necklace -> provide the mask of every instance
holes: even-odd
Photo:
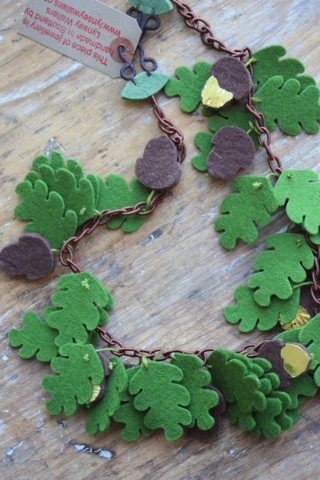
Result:
[[[113,298],[90,272],[82,272],[75,262],[74,247],[86,236],[105,223],[112,229],[123,225],[124,231],[134,231],[180,180],[180,164],[185,158],[184,140],[180,131],[166,118],[154,95],[164,86],[168,96],[180,95],[182,110],[191,112],[203,100],[206,115],[235,99],[246,104],[247,110],[232,106],[209,118],[217,131],[216,136],[200,133],[195,141],[202,151],[192,162],[199,171],[206,169],[216,177],[225,178],[239,169],[239,153],[245,153],[242,166],[247,167],[252,161],[254,140],[258,140],[266,151],[270,167],[277,180],[274,189],[268,177],[238,177],[232,185],[237,194],[229,195],[221,208],[223,214],[216,222],[216,229],[223,232],[220,243],[227,249],[233,248],[238,238],[250,242],[256,239],[257,228],[248,228],[255,222],[264,226],[275,208],[284,204],[290,221],[300,226],[299,233],[276,234],[267,240],[268,251],[258,257],[249,284],[236,291],[237,306],[226,309],[227,321],[240,324],[240,331],[250,331],[257,323],[260,330],[267,330],[280,320],[285,325],[298,322],[299,290],[311,270],[311,295],[317,305],[318,255],[317,238],[319,222],[311,207],[317,185],[313,172],[304,170],[283,170],[279,159],[272,151],[269,127],[274,121],[272,108],[280,102],[269,93],[299,97],[299,106],[290,112],[289,121],[286,116],[280,126],[292,134],[297,122],[293,120],[297,109],[305,114],[299,120],[310,134],[316,129],[318,91],[309,77],[299,83],[291,69],[287,83],[277,70],[266,80],[263,68],[258,84],[265,82],[251,95],[251,79],[262,58],[272,64],[280,53],[279,47],[251,54],[250,50],[230,50],[212,35],[207,24],[197,18],[185,4],[174,1],[159,3],[170,7],[174,4],[189,26],[200,32],[204,41],[229,55],[213,66],[198,62],[193,72],[183,66],[176,71],[177,78],[171,80],[155,73],[156,63],[144,55],[143,47],[139,45],[140,63],[144,73],[137,75],[121,44],[118,52],[124,63],[121,74],[128,82],[121,96],[130,99],[150,98],[161,129],[169,136],[154,139],[148,143],[143,158],[137,162],[136,173],[140,182],[133,181],[131,191],[118,176],[109,176],[106,187],[96,175],[84,177],[80,165],[74,161],[65,162],[61,154],[53,153],[50,158],[36,157],[33,170],[16,189],[23,201],[15,211],[17,218],[34,220],[26,231],[38,232],[39,221],[46,241],[34,235],[22,237],[19,243],[44,260],[22,272],[33,279],[45,265],[45,274],[52,266],[51,247],[60,249],[60,261],[74,272],[57,281],[57,291],[52,297],[52,306],[43,311],[43,319],[33,313],[25,314],[22,329],[13,329],[9,334],[10,344],[20,348],[20,356],[28,358],[35,354],[40,361],[49,362],[55,375],[46,375],[42,386],[52,395],[46,406],[52,415],[64,411],[68,416],[74,413],[79,405],[85,405],[89,415],[87,432],[106,431],[112,419],[126,425],[121,434],[125,440],[134,440],[141,432],[147,435],[162,427],[168,440],[175,440],[183,434],[182,426],[196,426],[202,430],[209,430],[219,423],[220,414],[226,410],[231,421],[254,433],[273,437],[290,427],[297,418],[299,398],[314,395],[319,384],[317,376],[317,315],[301,329],[288,330],[276,341],[249,345],[237,352],[204,348],[191,353],[160,348],[148,350],[127,347],[103,328]],[[148,10],[152,2],[142,2],[131,9],[143,30],[158,27],[158,16]],[[220,74],[234,69],[236,78],[244,76],[245,93],[236,91]],[[150,163],[156,152],[165,160],[175,160],[165,166],[164,173],[174,166],[168,175],[150,171]],[[118,357],[131,356],[140,359],[140,365],[127,369]],[[251,139],[239,124],[249,111],[251,118]],[[224,154],[226,145],[230,159],[224,163],[230,167],[221,171],[216,159]],[[136,201],[119,206],[118,191],[127,199],[130,194]],[[93,348],[98,335],[108,344],[106,349]],[[301,213],[296,199],[302,190],[306,192]],[[50,223],[44,221],[49,215],[38,206],[41,202],[51,208]],[[115,201],[115,207],[101,208],[106,197]],[[2,253],[3,267],[12,251],[8,247]],[[256,108],[256,104],[264,105],[265,118]],[[102,350],[108,351],[112,357],[104,357]],[[217,129],[218,122],[230,124]],[[243,309],[251,314],[243,318]],[[300,97],[307,98],[305,106]]]

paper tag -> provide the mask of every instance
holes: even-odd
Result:
[[[30,0],[23,16],[22,22],[19,28],[19,33],[28,37],[46,46],[114,78],[118,76],[123,62],[118,56],[118,45],[124,45],[126,57],[131,59],[141,36],[141,31],[135,19],[96,0],[70,0],[66,1],[52,0]]]

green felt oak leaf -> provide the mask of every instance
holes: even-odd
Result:
[[[89,179],[76,177],[72,172],[65,168],[60,168],[55,170],[49,165],[45,165],[38,166],[38,171],[27,175],[26,180],[32,181],[35,173],[47,186],[49,192],[57,192],[63,199],[66,211],[71,210],[77,213],[78,225],[82,224],[93,217],[95,213],[95,199],[93,187]]]
[[[115,174],[111,174],[106,177],[106,184],[102,179],[98,177],[99,189],[99,197],[96,206],[97,210],[113,210],[122,208],[128,206],[132,206],[140,202],[145,202],[150,194],[149,190],[145,187],[134,177],[131,181],[129,186],[125,179],[119,175]],[[118,215],[112,218],[107,224],[109,228],[114,229],[118,228],[122,226],[123,231],[127,233],[132,232],[141,226],[146,219],[144,215],[133,214],[133,215],[126,216]]]
[[[56,173],[59,168],[66,168],[69,172],[73,174],[77,181],[77,184],[79,184],[80,179],[84,177],[83,171],[80,163],[73,159],[69,159],[66,161],[61,153],[57,151],[53,151],[50,156],[50,160],[46,155],[41,155],[37,157],[33,160],[32,166],[33,172],[29,173],[36,173],[34,172],[40,173],[40,169],[44,166],[50,166]],[[40,177],[38,175],[38,180]]]
[[[260,380],[261,383],[260,390],[265,396],[270,395],[272,391],[273,391],[280,386],[280,380],[277,374],[273,373],[274,372],[270,372],[268,373],[264,373]]]
[[[228,405],[227,414],[228,418],[232,424],[236,424],[237,423],[241,429],[246,431],[250,431],[254,429],[256,425],[256,420],[255,422],[254,416],[252,412],[244,412],[240,409],[238,404],[236,403],[230,403],[232,404]]]
[[[140,411],[146,411],[144,422],[147,427],[152,430],[163,427],[165,438],[170,441],[174,441],[181,437],[183,433],[183,429],[181,425],[190,425],[192,421],[192,417],[189,411],[185,407],[189,405],[190,401],[190,396],[188,391],[183,385],[179,384],[183,377],[182,371],[177,367],[171,364],[153,361],[146,365],[142,364],[138,372],[134,375],[129,384],[129,391],[132,395],[136,395],[134,402],[134,407]]]
[[[300,343],[299,336],[299,334],[302,328],[293,328],[284,331],[274,337],[274,339],[280,339],[284,340],[285,343]]]
[[[300,224],[309,234],[314,235],[318,234],[320,223],[320,184],[318,181],[318,175],[313,171],[309,169],[293,170],[288,169],[283,171],[276,183],[274,190],[275,195],[279,206],[286,205],[286,214],[293,223]]]
[[[77,217],[76,212],[69,210],[65,213],[65,206],[62,198],[58,193],[54,192],[48,193],[48,187],[42,180],[38,180],[33,184],[28,181],[24,181],[18,184],[16,188],[16,193],[22,197],[23,201],[15,208],[14,213],[17,218],[21,220],[32,220],[25,226],[25,231],[29,233],[38,233],[48,240],[52,248],[59,249],[67,239],[74,235],[77,227]]]
[[[311,367],[312,370],[319,369],[320,363],[320,313],[308,321],[303,327],[299,329],[298,334],[298,341],[305,345],[312,356],[312,360]],[[317,385],[320,386],[320,383],[317,382]]]
[[[280,425],[281,429],[281,431],[285,431],[289,429],[299,418],[300,414],[300,412],[298,408],[288,408],[290,409],[285,409],[275,418],[276,422]]]
[[[309,86],[300,93],[300,83],[294,79],[290,79],[285,82],[281,76],[276,76],[269,79],[259,90],[252,99],[258,111],[264,115],[266,120],[267,128],[271,131],[275,130],[277,122],[283,132],[290,135],[296,135],[301,132],[301,127],[308,133],[316,133],[319,131],[320,111],[319,99],[320,93],[319,89],[313,85]]]
[[[264,434],[268,438],[273,438],[279,435],[282,431],[286,430],[292,426],[294,420],[288,414],[288,410],[291,406],[290,396],[284,392],[272,391],[271,395],[266,397],[266,404],[264,409],[260,411],[243,412],[236,403],[232,403],[228,407],[227,415],[231,423],[238,423],[242,430],[249,431],[256,435]]]
[[[269,251],[263,252],[258,255],[254,262],[254,267],[257,272],[251,275],[248,282],[249,287],[258,289],[254,293],[254,298],[257,303],[262,306],[270,306],[271,296],[274,295],[283,300],[288,299],[293,293],[291,282],[298,283],[303,282],[306,278],[306,273],[305,269],[311,269],[314,262],[314,256],[303,235],[291,233],[273,234],[267,238],[265,244]]]
[[[218,405],[219,399],[217,392],[204,388],[211,384],[211,377],[209,372],[203,368],[203,361],[198,357],[194,355],[175,353],[170,363],[181,369],[183,373],[183,378],[180,383],[187,389],[190,395],[190,402],[188,409],[192,416],[192,421],[190,425],[192,427],[196,425],[201,430],[209,430],[215,425],[215,420],[208,411]]]
[[[300,289],[294,289],[291,297],[286,300],[282,300],[276,297],[272,297],[269,307],[260,306],[254,299],[254,290],[245,285],[240,285],[235,291],[236,305],[228,306],[224,309],[224,314],[228,322],[232,324],[239,323],[239,330],[242,332],[250,332],[256,327],[261,331],[267,331],[273,328],[280,322],[285,324],[291,322],[295,317],[299,307],[300,295]]]
[[[217,218],[214,225],[216,230],[224,232],[220,236],[220,241],[223,246],[228,249],[233,249],[236,245],[237,240],[240,239],[247,243],[255,241],[258,236],[258,231],[256,225],[264,226],[271,222],[270,212],[277,210],[277,202],[275,198],[271,184],[268,178],[256,176],[242,176],[235,179],[232,184],[232,189],[237,192],[229,195],[223,200],[220,206],[220,210],[224,215]]]
[[[249,111],[238,105],[233,105],[222,110],[217,114],[211,116],[208,121],[208,125],[209,129],[215,133],[221,128],[227,125],[231,125],[236,126],[242,129],[248,133],[252,140],[257,150],[259,147],[258,136],[256,131],[253,125],[253,119],[252,115]]]
[[[150,74],[143,72],[137,75],[134,79],[134,82],[128,82],[123,89],[121,93],[121,97],[130,100],[141,100],[146,99],[150,97],[160,91],[166,84],[169,78],[167,75],[159,72],[153,72]]]
[[[241,355],[227,350],[217,349],[210,354],[207,361],[207,365],[211,374],[212,380],[212,385],[220,390],[228,403],[237,403],[241,411],[245,413],[251,412],[251,410],[263,410],[266,405],[266,397],[260,390],[261,383],[257,375],[251,372],[247,365],[247,360],[243,360]]]
[[[86,425],[86,431],[90,434],[94,434],[105,431],[109,428],[111,418],[119,408],[122,393],[126,390],[128,382],[128,377],[127,372],[122,362],[119,358],[115,357],[110,360],[109,367],[111,369],[111,373],[107,380],[106,390],[103,398],[98,402],[88,407],[89,419]]]
[[[108,309],[112,308],[113,302],[111,295],[100,282],[99,280],[88,272],[85,271],[80,273],[67,275],[63,276],[58,280],[56,285],[59,290],[52,295],[52,302],[55,308],[47,316],[47,322],[50,327],[59,330],[59,334],[56,339],[56,345],[60,347],[64,344],[73,342],[82,343],[87,343],[89,336],[89,332],[94,330],[98,326],[101,319],[101,313],[97,307]]]
[[[58,353],[58,348],[55,343],[55,340],[58,334],[58,331],[48,326],[46,322],[41,320],[39,316],[33,312],[29,312],[24,315],[22,322],[24,326],[20,329],[11,329],[8,336],[11,346],[16,347],[21,347],[19,351],[19,356],[23,358],[28,359],[34,356],[41,362],[50,362]]]
[[[310,235],[309,238],[311,242],[315,245],[320,245],[320,233],[319,233],[315,235]]]
[[[258,436],[262,434],[267,438],[274,438],[278,436],[283,430],[281,426],[277,421],[277,417],[278,417],[285,411],[290,408],[291,404],[291,400],[289,395],[284,392],[277,391],[279,392],[273,392],[270,396],[266,397],[266,408],[262,411],[254,412],[254,416],[256,425],[252,431],[254,435]],[[283,422],[283,424],[287,429],[291,427],[293,422],[288,424],[287,422]]]
[[[140,431],[144,436],[149,436],[153,432],[149,428],[145,426],[144,422],[145,412],[138,411],[134,406],[134,400],[135,396],[130,394],[128,390],[125,390],[120,396],[121,403],[119,407],[113,416],[113,419],[117,422],[124,423],[125,426],[121,432],[121,436],[123,440],[130,441],[134,441],[138,439],[140,435]],[[132,367],[127,370],[128,380],[130,383],[131,378],[136,374],[140,367]]]
[[[44,377],[42,384],[44,389],[51,394],[51,399],[46,403],[46,407],[49,412],[54,415],[59,414],[63,409],[67,417],[75,413],[78,405],[83,405],[89,401],[93,392],[93,384],[100,385],[104,378],[104,371],[100,359],[92,345],[65,344],[60,348],[59,352],[61,356],[53,358],[51,365],[52,370],[60,375],[49,375]]]
[[[185,66],[178,67],[175,71],[176,78],[169,79],[169,80],[165,88],[165,94],[169,97],[180,96],[180,107],[182,111],[189,113],[195,110],[201,102],[201,93],[204,86],[207,81],[211,76],[210,72],[211,64],[204,62],[199,62],[194,65],[192,70]]]
[[[130,4],[142,12],[146,14],[153,14],[159,15],[171,11],[173,8],[172,2],[169,0],[129,0]]]
[[[311,397],[315,395],[318,389],[318,388],[314,380],[310,375],[306,373],[298,377],[293,379],[291,385],[285,388],[285,392],[290,396],[291,400],[291,408],[296,408],[304,402],[307,397]]]
[[[284,81],[294,78],[299,81],[302,90],[308,86],[317,84],[311,76],[303,75],[298,75],[304,72],[305,69],[303,64],[298,60],[294,58],[287,58],[280,60],[286,53],[286,49],[280,45],[271,45],[254,52],[253,57],[254,61],[252,62],[253,72],[253,80],[255,88],[259,87],[272,77],[277,76],[283,77]]]
[[[192,163],[193,167],[199,171],[203,172],[207,171],[207,158],[209,154],[213,147],[212,142],[213,135],[211,133],[203,132],[198,132],[195,137],[194,140],[195,145],[200,149],[200,153],[192,158]]]

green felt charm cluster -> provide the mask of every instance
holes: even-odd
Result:
[[[58,291],[52,295],[52,306],[46,308],[43,313],[43,320],[33,312],[26,313],[23,318],[23,325],[21,329],[12,328],[8,335],[10,344],[14,347],[20,347],[19,356],[28,360],[35,356],[40,362],[50,362],[51,368],[58,375],[51,375],[44,377],[43,384],[44,389],[52,395],[46,406],[49,412],[53,414],[58,414],[63,411],[68,415],[74,414],[78,406],[87,403],[91,398],[94,385],[99,385],[103,381],[104,375],[102,364],[93,346],[98,340],[98,336],[95,330],[97,326],[106,324],[108,317],[107,310],[113,307],[113,300],[111,295],[103,286],[98,279],[88,272],[62,276],[57,283]]]
[[[224,311],[227,321],[233,324],[238,323],[240,331],[249,332],[257,326],[260,330],[270,330],[280,322],[284,324],[290,323],[296,316],[299,306],[299,285],[307,280],[307,272],[313,268],[316,251],[319,241],[320,217],[317,205],[320,199],[320,185],[317,174],[310,170],[298,170],[288,169],[279,174],[273,188],[268,178],[252,176],[243,176],[233,180],[232,187],[235,193],[228,195],[222,202],[220,208],[222,215],[215,220],[215,229],[221,231],[220,242],[227,249],[235,248],[238,239],[248,243],[255,241],[258,236],[257,227],[267,225],[271,220],[271,213],[283,206],[289,221],[300,228],[301,233],[282,233],[269,236],[265,243],[268,250],[259,254],[254,262],[254,272],[250,277],[247,285],[240,286],[235,290],[236,305],[227,306]]]
[[[38,233],[48,240],[52,248],[59,249],[67,239],[74,235],[78,227],[104,210],[113,210],[136,204],[147,199],[150,192],[135,177],[128,186],[125,179],[115,173],[107,176],[105,181],[97,175],[90,174],[85,177],[81,166],[77,161],[71,159],[66,161],[59,152],[52,152],[49,160],[44,154],[34,159],[32,166],[32,171],[28,173],[24,181],[18,184],[16,188],[17,194],[21,196],[22,201],[15,209],[15,216],[21,220],[30,220],[25,228],[26,232]],[[137,229],[145,220],[145,216],[135,214],[128,216],[117,215],[108,222],[108,227],[112,229],[122,227],[125,232],[131,232]]]
[[[284,431],[289,429],[299,417],[298,405],[303,402],[306,397],[315,395],[317,388],[311,376],[306,373],[297,378],[286,388],[280,388],[279,377],[271,371],[271,364],[265,358],[251,358],[226,350],[215,350],[208,358],[208,365],[212,378],[212,384],[221,390],[227,402],[227,414],[230,421],[239,425],[241,429],[248,431],[258,436],[262,434],[268,438],[274,438]]]
[[[320,111],[319,96],[320,92],[313,77],[306,75],[301,75],[304,71],[304,66],[299,60],[292,58],[281,58],[286,54],[286,50],[280,45],[273,45],[255,52],[250,60],[253,70],[253,80],[254,88],[253,103],[256,109],[264,115],[268,130],[273,131],[277,126],[287,135],[297,135],[302,129],[308,133],[315,133],[319,131]],[[242,102],[236,102],[217,111],[208,107],[203,107],[203,112],[208,118],[208,127],[211,133],[205,132],[198,132],[195,137],[195,143],[201,152],[192,158],[192,164],[198,170],[203,172],[207,170],[206,160],[214,142],[214,135],[222,126],[233,125],[245,130],[249,135],[258,149],[257,133],[253,124],[253,117],[246,109]],[[197,62],[191,70],[185,66],[178,67],[175,71],[176,78],[172,78],[165,84],[165,92],[168,97],[180,96],[180,106],[183,111],[189,113],[194,112],[201,102],[201,96],[203,88],[210,76],[211,64],[204,62]]]
[[[105,430],[109,427],[111,416],[115,421],[126,425],[120,434],[123,439],[129,441],[137,440],[141,433],[148,437],[154,430],[162,429],[167,440],[176,440],[182,436],[184,426],[196,426],[201,430],[209,430],[215,425],[215,419],[209,412],[219,404],[219,397],[216,391],[208,389],[211,378],[201,359],[194,355],[175,353],[169,363],[154,361],[143,361],[140,365],[126,370],[118,359],[114,359],[116,362],[112,368],[111,375],[108,381],[106,393],[102,401],[88,408],[89,420],[86,426],[87,433],[92,434]]]
[[[292,233],[280,233],[269,236],[265,243],[268,250],[259,254],[254,261],[255,272],[249,277],[248,285],[239,286],[235,291],[236,305],[226,307],[224,311],[226,319],[232,324],[239,323],[239,329],[243,332],[251,331],[256,326],[261,330],[271,330],[279,321],[283,324],[291,322],[296,316],[299,306],[299,287],[306,279],[308,270],[312,269],[314,262],[314,254],[303,235]]]

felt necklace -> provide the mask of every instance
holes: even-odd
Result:
[[[165,134],[148,142],[143,155],[136,163],[136,176],[129,185],[121,176],[112,174],[103,179],[94,174],[84,175],[81,165],[75,160],[65,160],[59,152],[34,158],[31,170],[15,190],[23,200],[15,209],[16,218],[29,221],[18,242],[5,247],[0,254],[0,267],[11,275],[26,275],[29,280],[45,277],[54,267],[54,251],[58,252],[61,263],[73,272],[58,279],[51,305],[44,310],[42,316],[30,311],[24,315],[22,328],[9,330],[9,343],[18,348],[20,357],[49,363],[53,374],[44,376],[43,387],[51,395],[45,406],[51,414],[74,415],[80,406],[88,413],[87,432],[93,434],[107,430],[112,421],[124,424],[120,437],[130,442],[161,428],[167,440],[176,440],[182,436],[186,426],[215,432],[224,413],[244,430],[271,438],[290,428],[299,416],[299,406],[308,396],[314,396],[320,384],[320,317],[317,313],[319,304],[320,215],[317,202],[320,197],[320,187],[316,173],[310,170],[283,169],[280,159],[272,152],[270,132],[278,126],[285,134],[296,135],[302,128],[309,133],[317,133],[320,119],[319,92],[312,77],[303,74],[304,66],[296,58],[279,59],[286,53],[283,47],[274,45],[252,53],[250,49],[232,50],[214,36],[208,23],[198,17],[188,5],[177,0],[129,0],[132,6],[127,13],[136,18],[143,33],[160,27],[159,15],[176,8],[188,27],[198,32],[205,44],[224,54],[214,65],[203,62],[196,63],[192,70],[185,66],[177,67],[174,79],[157,71],[157,61],[146,56],[142,44],[138,46],[141,73],[137,73],[124,38],[118,43],[118,55],[123,64],[120,74],[127,83],[122,92],[122,98],[133,100],[150,98],[160,128]],[[266,251],[258,254],[248,284],[239,286],[235,292],[236,304],[225,308],[225,318],[232,324],[239,324],[240,332],[248,332],[256,328],[265,332],[280,323],[285,330],[273,340],[247,346],[236,352],[226,349],[201,348],[191,353],[175,348],[171,350],[129,348],[104,328],[113,304],[112,297],[99,280],[76,264],[74,254],[76,245],[100,226],[132,232],[140,226],[178,182],[186,152],[183,134],[164,114],[154,95],[164,88],[167,97],[179,96],[182,111],[192,113],[201,102],[210,132],[199,132],[194,139],[200,153],[192,159],[192,166],[217,178],[228,178],[252,163],[256,148],[265,148],[271,172],[268,176],[238,176],[232,183],[233,192],[224,199],[215,225],[224,248],[233,250],[238,240],[250,243],[258,238],[257,226],[271,223],[271,213],[283,206],[293,228],[284,233],[277,233],[266,238]],[[139,360],[135,366],[126,367],[120,357],[132,357]],[[106,349],[95,346],[101,338],[107,344]]]

